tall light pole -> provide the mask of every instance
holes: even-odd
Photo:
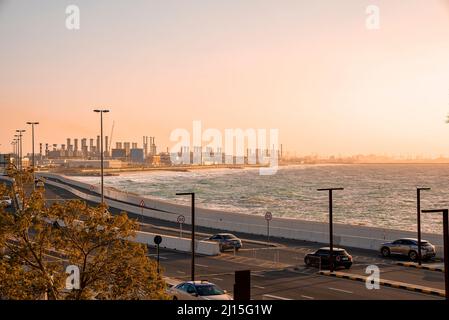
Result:
[[[447,302],[449,299],[449,234],[448,225],[449,227],[448,218],[448,214],[449,210],[447,209],[437,209],[435,210],[422,210],[423,213],[442,213],[443,215],[443,234],[444,240],[443,238],[444,246],[444,264],[445,284],[445,298]]]
[[[191,281],[195,281],[195,193],[191,192],[186,192],[188,193],[176,193],[176,195],[191,195],[191,223],[192,227],[191,234]]]
[[[34,126],[39,124],[39,122],[27,122],[27,124],[32,126],[32,161],[33,179],[33,190],[35,187],[35,182],[34,184],[35,176],[35,151],[34,146],[35,148],[34,135]]]
[[[417,189],[417,227],[418,247],[418,264],[420,265],[422,264],[422,260],[421,241],[421,191],[426,191],[431,190],[431,188],[419,187]]]
[[[344,190],[344,188],[326,188],[322,189],[317,189],[317,191],[328,191],[329,195],[329,238],[330,236],[329,242],[330,254],[329,258],[329,262],[330,272],[334,272],[333,259],[333,191],[342,190]]]
[[[35,165],[35,151],[34,146],[35,148],[34,135],[34,126],[39,124],[39,122],[27,122],[27,124],[32,126],[32,167],[34,171]]]
[[[103,144],[103,113],[107,113],[110,111],[106,109],[95,109],[94,112],[99,113],[100,113],[101,133],[100,149],[101,157],[101,203],[104,204],[104,163]]]
[[[27,130],[19,129],[15,131],[18,133],[19,139],[19,155],[20,171],[23,169],[22,162],[22,141],[23,133]]]

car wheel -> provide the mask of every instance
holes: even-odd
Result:
[[[383,247],[381,251],[382,256],[385,257],[389,257],[390,255],[390,249],[387,247]]]
[[[410,260],[415,261],[417,260],[418,256],[417,252],[415,251],[410,251],[408,255]]]
[[[224,252],[224,248],[221,244],[219,247],[220,252]]]
[[[235,251],[239,251],[239,248],[235,248]]]
[[[351,266],[349,265],[345,265],[345,269],[350,269]]]
[[[306,266],[310,266],[311,264],[311,259],[308,257],[306,257],[304,261],[305,261]]]

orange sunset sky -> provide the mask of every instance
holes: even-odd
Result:
[[[449,3],[445,0],[325,0],[304,1],[296,0],[237,0],[224,1],[198,0],[118,1],[114,0],[50,1],[0,0],[0,152],[10,152],[14,129],[27,129],[23,150],[30,151],[30,136],[26,121],[39,121],[35,142],[65,143],[65,138],[89,138],[98,135],[99,120],[92,108],[107,107],[112,111],[105,117],[105,135],[109,133],[115,120],[114,141],[142,142],[142,135],[155,136],[161,150],[174,144],[169,139],[170,132],[177,128],[191,129],[193,120],[201,120],[204,128],[279,128],[280,141],[289,152],[349,155],[359,153],[449,155],[449,126],[444,122],[449,109]],[[80,30],[68,30],[65,25],[66,5],[75,4],[80,8]],[[365,27],[366,7],[374,4],[380,7],[380,30],[369,30]]]

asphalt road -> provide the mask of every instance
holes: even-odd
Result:
[[[200,256],[196,257],[196,271],[197,279],[206,279],[231,292],[233,291],[234,275],[235,270],[252,270],[252,299],[293,299],[297,300],[342,299],[392,299],[396,300],[419,299],[442,299],[442,298],[401,289],[382,287],[378,290],[368,290],[362,282],[318,275],[316,269],[305,268],[303,261],[305,254],[315,250],[324,245],[317,243],[274,238],[270,238],[270,244],[264,243],[266,239],[262,236],[234,233],[243,239],[244,248],[237,253],[231,252],[215,257]],[[381,278],[437,288],[441,289],[444,284],[441,272],[420,270],[398,266],[395,259],[384,259],[376,252],[353,248],[345,248],[353,255],[355,264],[348,272],[367,275],[363,273],[367,265],[376,264],[381,268]],[[190,254],[165,250],[161,250],[160,257],[161,265],[165,276],[182,280],[190,280]],[[146,231],[172,235],[178,235],[179,225],[161,220],[129,214],[131,218],[137,218],[142,224],[142,230]],[[49,205],[55,201],[63,201],[77,197],[64,190],[46,184],[45,194]],[[221,231],[212,229],[199,227],[196,232],[211,234]],[[150,257],[155,259],[155,250],[150,247]],[[114,208],[109,209],[114,214],[121,212]],[[189,226],[184,226],[184,231],[189,230]],[[198,236],[199,240],[205,236]]]

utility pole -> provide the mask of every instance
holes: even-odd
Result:
[[[327,188],[323,189],[317,189],[317,191],[328,191],[329,195],[329,242],[330,254],[329,258],[330,272],[334,272],[333,259],[333,208],[333,191],[342,190],[344,190],[344,188]]]
[[[195,193],[193,192],[189,192],[185,193],[176,193],[176,195],[190,195],[191,197],[191,223],[192,227],[191,234],[191,281],[195,281]]]
[[[99,113],[100,113],[100,117],[101,137],[100,145],[101,161],[101,203],[104,204],[104,159],[103,140],[103,113],[107,113],[110,111],[106,109],[101,110],[99,109],[95,109],[94,112]]]

